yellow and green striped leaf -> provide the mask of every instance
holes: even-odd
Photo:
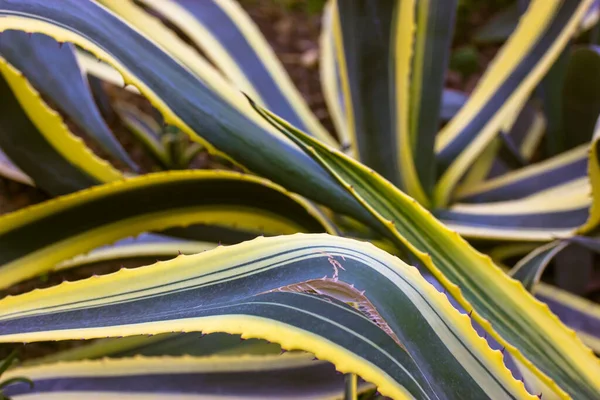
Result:
[[[237,2],[232,0],[209,0],[205,1],[183,0],[142,0],[142,4],[156,12],[184,33],[238,89],[250,95],[263,105],[291,123],[332,146],[337,146],[336,142],[315,117],[289,77],[265,38],[256,25]],[[111,7],[111,2],[103,1]]]
[[[536,297],[548,305],[548,306],[563,322],[576,331],[578,335],[586,345],[593,349],[596,354],[600,356],[600,307],[598,304],[555,287],[539,283],[533,289]]]
[[[374,215],[370,224],[412,254],[417,262],[429,270],[463,309],[471,311],[474,320],[509,352],[530,374],[532,378],[538,380],[546,392],[565,398],[569,396],[587,398],[594,398],[600,389],[600,383],[596,378],[600,372],[600,361],[581,342],[572,331],[566,328],[546,307],[527,292],[520,283],[510,278],[487,257],[479,253],[457,234],[444,226],[414,200],[407,196],[374,172],[336,150],[330,149],[300,132],[271,114],[256,108],[269,120],[310,154],[338,180],[339,184],[355,196]]]
[[[436,152],[443,165],[448,167],[442,175],[436,187],[434,198],[436,205],[442,207],[446,205],[454,188],[478,155],[497,134],[506,118],[523,104],[551,66],[575,32],[580,21],[591,4],[591,0],[533,0],[519,22],[518,26],[487,71],[463,108],[440,132],[436,141]]]
[[[290,234],[296,232],[335,232],[333,228],[312,205],[296,196],[292,196],[281,188],[263,179],[234,172],[197,170],[151,174],[116,183],[99,186],[45,202],[0,217],[0,286],[5,288],[17,282],[51,270],[59,263],[103,245],[147,231],[199,224],[222,226],[266,235]],[[219,242],[220,237],[213,237],[214,242]]]
[[[7,379],[25,374],[35,383],[32,390],[28,385],[16,384],[4,389],[5,395],[15,399],[106,399],[110,398],[129,399],[180,399],[184,398],[205,399],[317,399],[344,399],[344,376],[338,373],[332,364],[316,360],[308,354],[219,356],[201,357],[136,357],[116,360],[108,359],[93,361],[64,362],[45,365],[15,368],[6,374]],[[372,386],[361,380],[358,385],[359,394],[371,389]]]
[[[0,113],[0,146],[14,164],[35,182],[36,186],[54,195],[67,193],[94,185],[123,179],[122,173],[103,160],[99,158],[77,137],[72,134],[59,114],[50,108],[22,74],[0,56],[0,96],[3,106]]]
[[[105,151],[133,170],[138,168],[116,139],[104,121],[92,97],[88,83],[82,75],[71,45],[58,43],[50,37],[38,34],[30,36],[22,32],[10,31],[0,35],[0,55],[9,63],[27,77],[34,88],[47,98],[66,115]]]
[[[260,338],[281,344],[284,349],[311,351],[318,359],[334,363],[340,372],[355,374],[374,384],[383,395],[395,398],[435,398],[441,395],[451,398],[535,398],[526,392],[522,383],[514,379],[502,361],[502,352],[490,350],[485,340],[477,335],[468,316],[455,310],[446,297],[424,280],[417,270],[369,244],[334,236],[297,234],[272,238],[260,238],[247,242],[169,261],[7,298],[0,302],[0,342],[14,342],[149,334],[176,331],[228,332],[247,338]]]
[[[543,272],[555,256],[569,244],[567,241],[554,241],[539,247],[535,249],[518,262],[510,271],[510,275],[515,279],[519,280],[527,290],[532,291],[539,281]]]
[[[124,76],[125,82],[136,86],[164,116],[166,123],[175,126],[211,151],[221,155],[225,154],[244,165],[251,171],[281,184],[285,184],[293,191],[306,194],[311,193],[317,202],[334,205],[337,211],[359,214],[362,209],[353,198],[333,184],[331,177],[306,155],[254,113],[243,111],[251,108],[243,97],[234,101],[215,88],[223,79],[210,75],[210,79],[200,78],[165,52],[164,48],[175,49],[178,42],[170,40],[174,34],[157,21],[146,28],[162,34],[161,26],[170,36],[166,35],[167,45],[163,46],[148,39],[139,28],[134,28],[94,2],[74,0],[67,0],[59,5],[42,0],[1,0],[0,5],[0,31],[15,29],[23,31],[44,33],[60,41],[73,42],[110,64]],[[228,93],[241,96],[233,87],[229,86]]]
[[[409,122],[408,129],[416,167],[418,175],[424,189],[427,193],[431,192],[435,184],[436,174],[434,159],[434,149],[435,139],[440,126],[439,121],[443,107],[443,90],[453,34],[458,0],[427,0],[415,2],[415,10],[416,28],[410,73],[410,89],[408,98],[410,107],[408,116],[397,114],[397,126],[403,123],[399,120],[407,118]],[[402,41],[401,35],[410,34],[406,27],[399,24],[396,28],[396,41]],[[397,90],[403,90],[400,85],[404,78],[402,69],[398,68],[396,77],[397,81]],[[397,92],[397,101],[401,102],[401,94]],[[399,135],[403,133],[398,126]]]
[[[434,214],[446,225],[464,236],[485,239],[543,241],[572,236],[588,219],[591,202],[589,195],[589,184],[585,178],[583,179],[539,192],[523,199],[485,203],[469,204],[457,203],[446,209],[435,210]]]
[[[456,193],[456,198],[462,202],[475,203],[504,201],[522,199],[548,190],[586,185],[588,180],[586,177],[588,170],[589,145],[583,145],[574,149],[540,162],[535,163],[525,167],[464,188],[459,188]]]
[[[175,257],[179,254],[193,254],[214,248],[219,244],[215,242],[205,242],[180,239],[163,235],[145,233],[135,237],[120,240],[114,244],[101,246],[89,252],[61,262],[55,266],[55,271],[69,269],[102,262],[120,261],[128,259],[148,259],[171,258]],[[218,237],[216,231],[214,237]]]
[[[149,357],[162,356],[200,356],[223,355],[221,356],[256,354],[279,354],[283,352],[280,345],[259,339],[244,339],[239,335],[220,333],[204,334],[196,332],[188,333],[167,333],[149,336],[141,335],[116,338],[110,338],[94,340],[73,348],[56,352],[45,356],[24,361],[23,365],[37,365],[68,361],[75,361],[97,359],[106,357],[115,358],[126,358],[140,355]]]
[[[456,1],[422,1],[417,3],[408,0],[381,3],[333,1],[330,29],[333,43],[327,42],[324,55],[327,68],[324,73],[328,103],[334,107],[334,116],[339,115],[335,91],[339,90],[343,104],[341,113],[345,119],[343,125],[357,150],[359,159],[410,194],[424,204],[428,203],[428,193],[433,186],[435,172],[433,160],[434,139],[439,128],[444,78],[454,23]],[[337,57],[331,56],[334,50]]]

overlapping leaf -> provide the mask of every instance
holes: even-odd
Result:
[[[198,170],[152,174],[116,183],[100,186],[62,197],[0,217],[0,286],[5,288],[14,283],[51,270],[55,265],[98,247],[142,232],[198,224],[215,225],[219,227],[230,227],[260,235],[290,234],[297,232],[334,232],[333,228],[313,206],[263,179],[232,172]],[[218,243],[221,238],[212,236],[212,240]]]
[[[503,365],[501,353],[491,351],[486,342],[475,333],[467,316],[459,314],[441,293],[423,279],[417,270],[369,244],[325,235],[295,235],[260,239],[229,247],[222,247],[193,256],[181,256],[174,260],[33,292],[0,301],[0,341],[28,341],[160,333],[167,331],[191,331],[240,333],[247,338],[260,338],[279,343],[286,349],[301,349],[313,353],[317,358],[334,363],[341,372],[356,374],[376,385],[382,394],[396,398],[434,398],[440,396],[459,399],[469,395],[479,398],[532,398]],[[355,304],[356,309],[339,301]]]
[[[96,361],[66,362],[33,367],[22,367],[9,372],[7,378],[24,374],[30,377],[34,383],[33,389],[24,384],[14,385],[5,390],[5,395],[15,398],[49,399],[115,397],[126,399],[132,398],[159,399],[181,399],[183,395],[198,398],[227,398],[250,399],[263,398],[284,399],[288,398],[301,399],[338,399],[344,397],[344,378],[331,364],[321,361],[313,361],[312,356],[304,354],[286,354],[281,356],[277,355],[192,357],[139,357],[116,360],[107,359]],[[368,390],[372,387],[363,381],[359,385],[359,393]]]
[[[465,310],[471,310],[475,320],[513,355],[515,359],[543,383],[545,389],[563,397],[568,395],[593,398],[600,388],[595,377],[600,371],[600,362],[580,340],[540,303],[536,300],[517,282],[509,278],[486,257],[476,251],[458,235],[447,228],[415,202],[372,171],[337,151],[330,149],[298,131],[273,115],[259,110],[267,118],[329,170],[331,174],[373,214],[372,224],[388,234],[400,246],[411,252],[421,265],[428,269]]]

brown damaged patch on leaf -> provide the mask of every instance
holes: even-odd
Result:
[[[397,336],[390,327],[367,297],[364,291],[360,291],[352,285],[338,279],[338,277],[332,278],[324,277],[320,279],[310,280],[285,286],[265,292],[265,293],[280,292],[305,293],[320,296],[326,296],[345,303],[358,310],[387,334],[401,347],[406,350]]]

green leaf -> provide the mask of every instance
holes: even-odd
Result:
[[[124,102],[117,102],[113,106],[116,113],[127,128],[155,159],[158,162],[165,168],[169,168],[171,164],[171,159],[170,155],[161,139],[162,127],[153,119],[150,116],[139,111],[136,107]]]
[[[462,201],[472,203],[491,202],[522,199],[554,188],[558,190],[562,186],[568,191],[570,187],[587,184],[588,154],[590,149],[586,144],[548,159],[508,173],[457,190],[456,197]]]
[[[168,331],[190,331],[239,333],[245,338],[260,338],[279,343],[285,349],[296,349],[311,352],[319,359],[331,362],[343,373],[353,373],[376,385],[382,394],[395,398],[431,398],[442,394],[450,398],[530,398],[521,382],[516,381],[502,362],[502,354],[489,348],[486,342],[476,334],[467,315],[460,315],[442,294],[424,280],[417,270],[369,244],[326,235],[296,235],[260,239],[229,247],[225,247],[145,267],[67,284],[0,300],[0,341],[4,342],[153,334]]]
[[[25,361],[24,365],[39,365],[67,361],[75,361],[91,359],[100,359],[105,357],[116,358],[124,358],[142,355],[147,357],[166,356],[212,356],[219,355],[224,356],[257,354],[255,355],[278,354],[282,353],[282,349],[278,344],[256,339],[244,339],[239,335],[233,335],[222,333],[203,334],[195,332],[188,333],[167,333],[150,336],[132,336],[116,338],[99,339],[70,349],[59,351],[43,357]]]
[[[258,27],[237,2],[232,0],[216,0],[196,1],[180,0],[170,1],[142,0],[142,4],[157,13],[183,32],[192,43],[199,48],[202,52],[237,88],[250,95],[266,107],[305,131],[309,132],[319,139],[332,146],[337,146],[336,142],[320,123],[311,111],[302,96],[296,88]],[[132,0],[102,0],[100,1],[135,25],[138,21],[131,5],[125,4]],[[185,57],[181,58],[174,53],[175,57],[187,64],[191,61]]]
[[[448,229],[417,203],[374,172],[337,151],[330,149],[300,132],[268,112],[258,109],[260,113],[317,160],[338,180],[339,184],[355,196],[373,216],[371,225],[414,256],[415,261],[427,269],[457,301],[463,309],[471,311],[474,320],[509,352],[531,374],[531,378],[539,381],[546,392],[552,392],[563,397],[571,396],[592,397],[599,391],[599,383],[595,378],[600,372],[600,362],[561,322],[536,300],[517,282],[508,277],[486,257],[476,251],[456,233]]]
[[[11,31],[0,34],[0,55],[15,68],[23,73],[36,90],[55,105],[77,125],[104,150],[136,172],[137,167],[116,139],[104,121],[92,97],[88,82],[84,80],[74,54],[74,50],[70,44],[63,45],[44,35],[28,35],[23,32]]]
[[[543,272],[555,256],[569,244],[567,241],[554,241],[537,248],[528,254],[516,264],[514,268],[510,271],[510,275],[521,282],[528,291],[531,291],[539,281]]]
[[[110,182],[123,179],[122,173],[114,168],[107,162],[97,157],[85,145],[82,140],[71,133],[58,113],[49,107],[21,73],[0,57],[0,95],[3,105],[0,111],[0,145],[12,162],[33,180],[38,187],[53,195],[60,195],[101,183]]]
[[[145,37],[140,32],[95,3],[76,0],[67,0],[59,5],[42,0],[1,0],[0,5],[0,31],[12,29],[45,33],[59,41],[73,42],[109,63],[123,75],[126,83],[135,85],[163,115],[167,124],[174,125],[215,154],[228,157],[241,163],[254,173],[268,177],[275,182],[286,183],[290,190],[305,194],[312,193],[316,201],[335,205],[336,211],[357,214],[362,210],[353,198],[333,185],[331,177],[307,156],[254,113],[244,97],[213,70],[214,74],[204,75],[202,79],[195,75]],[[171,49],[178,47],[177,41],[169,42],[174,35],[159,22],[152,20],[146,28],[166,33],[164,37]]]
[[[394,21],[399,18],[396,2],[371,2],[362,0],[353,2],[341,1],[333,1],[333,37],[341,89],[343,94],[345,123],[359,159],[376,170],[388,179],[400,185],[401,182],[397,167],[397,141],[393,119],[394,89],[392,85],[394,69],[389,65],[393,64]]]
[[[143,232],[193,224],[203,224],[229,227],[261,234],[271,235],[288,234],[298,232],[336,232],[312,205],[296,196],[291,195],[279,187],[263,179],[234,172],[199,170],[151,174],[112,184],[100,186],[55,199],[5,215],[0,218],[0,286],[5,288],[17,282],[51,270],[59,263],[98,247]],[[215,242],[219,242],[219,237],[212,237]]]
[[[416,2],[416,22],[415,43],[413,59],[410,71],[410,121],[409,128],[415,163],[418,175],[426,193],[430,194],[435,183],[436,176],[434,157],[434,150],[435,138],[440,127],[439,120],[441,112],[442,94],[446,72],[449,62],[449,55],[454,28],[457,5],[458,0],[429,0]],[[404,27],[398,27],[396,34],[404,34]],[[396,118],[405,118],[399,114]],[[395,79],[403,79],[400,75]]]
[[[224,397],[241,399],[272,398],[287,398],[291,396],[300,399],[329,398],[341,398],[344,392],[344,377],[335,371],[335,367],[329,363],[313,360],[311,355],[305,354],[188,357],[141,357],[113,360],[66,362],[17,369],[9,375],[26,374],[37,383],[34,389],[21,385],[5,389],[8,396],[25,396],[36,399],[57,399],[75,396],[124,398],[142,396],[146,398],[179,399],[183,397],[206,398]],[[373,387],[362,380],[357,387],[361,393]]]
[[[533,90],[549,69],[574,34],[581,19],[591,4],[591,0],[532,0],[514,33],[505,44],[472,93],[467,103],[453,119],[440,132],[436,140],[436,151],[442,167],[447,167],[437,184],[434,195],[435,206],[442,207],[448,204],[452,191],[477,157],[496,136],[507,118],[517,112],[525,103]]]
[[[568,149],[575,147],[575,141],[571,140],[566,133],[567,130],[572,132],[572,129],[566,128],[563,114],[567,99],[564,95],[567,90],[571,90],[567,87],[573,83],[566,81],[572,50],[572,45],[568,45],[557,59],[544,78],[539,84],[538,91],[542,100],[542,107],[546,119],[548,123],[548,128],[545,137],[546,156],[551,156],[556,155]],[[576,144],[582,144],[589,141],[589,136],[588,139]]]

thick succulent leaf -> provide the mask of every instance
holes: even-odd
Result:
[[[426,192],[430,192],[433,188],[436,178],[435,174],[434,149],[435,138],[440,128],[439,120],[442,109],[442,95],[455,23],[455,17],[458,0],[428,0],[416,2],[416,29],[412,63],[410,71],[409,118],[409,129],[416,167],[419,178]],[[399,68],[396,75],[397,99],[401,104],[403,96],[397,91],[404,90],[404,81],[407,77],[402,75],[403,71]],[[396,40],[403,41],[402,36],[409,34],[406,26],[397,25],[396,34]],[[397,118],[407,118],[398,112]],[[400,103],[396,107],[403,107]]]
[[[11,31],[0,34],[0,55],[10,64],[26,76],[35,89],[48,99],[76,124],[105,151],[132,169],[138,169],[135,164],[116,139],[103,119],[92,97],[88,83],[83,77],[76,59],[73,48],[70,44],[64,45],[58,43],[53,39],[44,35],[36,34],[30,36],[23,32]]]
[[[336,372],[335,367],[329,363],[313,360],[312,356],[304,354],[191,357],[139,357],[116,360],[107,359],[95,361],[66,362],[39,366],[17,368],[7,373],[8,378],[26,375],[36,384],[33,389],[24,384],[14,385],[5,390],[5,394],[15,399],[55,399],[96,398],[151,399],[180,399],[191,395],[195,399],[246,399],[316,399],[341,399],[344,395],[344,376]],[[371,385],[361,381],[358,388],[361,392],[370,389]]]
[[[120,240],[113,244],[101,246],[89,252],[61,262],[55,266],[55,270],[63,270],[101,262],[116,261],[121,261],[127,259],[133,259],[148,258],[152,259],[165,258],[172,258],[180,254],[194,254],[217,247],[218,243],[204,242],[173,238],[165,235],[144,233],[137,237],[133,237]]]
[[[376,385],[382,394],[395,398],[437,398],[436,394],[449,398],[530,398],[521,382],[515,380],[503,364],[501,352],[493,352],[471,326],[469,317],[456,311],[445,296],[424,280],[417,270],[369,244],[326,235],[296,235],[260,239],[229,247],[222,247],[193,256],[181,256],[176,259],[151,266],[72,283],[0,300],[0,341],[29,341],[156,333],[168,331],[191,331],[241,333],[242,337],[261,338],[279,343],[286,349],[300,349],[313,353],[317,358],[334,363],[341,372],[356,374]],[[355,303],[358,310],[339,301]]]
[[[439,125],[443,83],[448,59],[449,43],[454,25],[455,1],[433,1],[417,2],[411,1],[376,3],[366,1],[352,2],[336,1],[333,8],[333,38],[337,55],[332,68],[340,77],[344,106],[345,124],[356,144],[360,160],[406,191],[422,203],[428,203],[426,192],[433,187],[435,165],[432,161],[434,141]]]
[[[226,95],[213,88],[226,81],[215,72],[206,80],[200,79],[133,28],[94,2],[71,0],[58,4],[41,0],[0,0],[0,31],[12,29],[45,33],[60,41],[74,42],[110,64],[123,74],[126,82],[137,86],[141,91],[165,117],[165,122],[178,128],[213,152],[217,148],[256,173],[268,177],[276,182],[287,184],[290,190],[311,195],[316,201],[333,205],[336,210],[360,215],[362,210],[353,198],[333,184],[332,178],[307,156],[254,113],[244,113],[250,107],[240,94],[230,85]],[[152,20],[146,29],[160,33],[170,52],[179,45],[176,36],[156,20]],[[195,52],[190,47],[190,60]],[[146,21],[136,17],[136,22]]]
[[[69,349],[60,351],[38,358],[24,361],[23,365],[37,365],[67,361],[75,361],[97,359],[106,357],[115,358],[125,358],[139,355],[152,357],[159,356],[194,356],[262,354],[281,354],[283,350],[280,345],[259,339],[244,339],[239,335],[234,335],[223,333],[204,334],[196,332],[188,333],[167,333],[149,336],[145,335],[100,339]]]
[[[343,96],[343,114],[346,120],[345,125],[360,160],[397,184],[402,184],[397,167],[397,146],[393,123],[392,100],[394,89],[390,83],[394,73],[390,67],[393,55],[393,28],[395,19],[401,18],[396,6],[400,2],[378,2],[360,1],[348,2],[339,0],[332,3],[332,29],[336,64]],[[414,21],[405,18],[404,22],[414,26]]]
[[[510,275],[515,279],[519,280],[527,290],[531,291],[539,281],[543,272],[555,256],[569,244],[567,241],[555,241],[537,248],[528,254],[516,264],[510,272]]]
[[[166,148],[161,138],[162,127],[153,119],[148,115],[143,113],[136,107],[124,102],[119,102],[112,105],[115,111],[123,123],[128,129],[148,151],[163,167],[168,168],[171,164],[171,154]]]
[[[577,332],[578,337],[599,356],[600,354],[600,308],[597,304],[559,288],[539,282],[530,289],[538,300],[545,302],[552,312],[557,315],[562,322]],[[514,244],[499,246],[488,252],[494,261],[508,271],[508,267],[504,266],[502,262],[507,258],[513,257],[529,253],[542,246],[530,243]],[[598,239],[577,236],[568,240],[592,250],[600,252],[600,247]],[[538,250],[541,256],[538,260],[544,262],[542,253]],[[552,243],[550,247],[554,247],[555,243]]]
[[[562,110],[564,119],[565,147],[569,149],[585,143],[589,143],[593,135],[596,122],[600,114],[600,47],[591,46],[587,48],[579,48],[573,51],[568,64],[565,79],[564,89],[562,93],[563,99]]]
[[[503,148],[502,140],[510,142],[516,157],[521,163],[528,164],[533,157],[544,135],[547,123],[542,113],[529,101],[522,109],[515,113],[514,117],[509,118],[505,121],[498,137],[491,141],[479,155],[476,160],[466,173],[464,178],[454,192],[452,196],[460,198],[460,192],[467,191],[483,182],[507,173],[513,169],[505,160],[504,154],[507,150]]]
[[[349,135],[344,112],[344,94],[341,89],[339,65],[336,55],[335,40],[333,33],[332,2],[329,2],[324,9],[321,32],[320,43],[320,75],[323,92],[326,103],[333,122],[341,142],[341,148],[347,154],[354,156],[357,154],[354,143]],[[466,102],[468,97],[465,93],[451,89],[444,89],[442,95],[442,102],[439,118],[443,122],[450,120],[460,109]]]
[[[0,286],[7,287],[14,283],[50,270],[58,263],[105,244],[143,232],[193,224],[205,224],[229,227],[270,235],[287,234],[298,232],[333,232],[333,229],[309,203],[291,195],[279,187],[263,179],[232,172],[196,170],[152,174],[112,184],[100,186],[35,205],[4,216],[0,218]]]
[[[87,52],[83,51],[80,49],[76,49],[75,53],[77,58],[78,63],[83,73],[101,80],[123,88],[128,91],[139,94],[139,90],[134,86],[126,84],[123,77],[116,69]]]
[[[435,210],[434,214],[444,222],[447,226],[465,236],[486,239],[521,240],[538,241],[551,240],[557,237],[569,237],[586,222],[589,216],[589,210],[591,203],[589,196],[589,184],[585,179],[572,184],[568,184],[540,192],[525,199],[487,203],[469,204],[457,203],[446,209]]]
[[[345,101],[343,95],[341,78],[337,58],[337,51],[334,34],[334,27],[338,27],[339,19],[333,19],[334,1],[328,1],[323,8],[323,13],[321,23],[321,32],[319,40],[319,67],[320,81],[325,102],[340,143],[340,149],[346,153],[354,157],[358,157],[358,151],[351,132],[346,124],[345,107]]]
[[[555,287],[543,284],[539,284],[534,287],[534,291],[537,298],[546,303],[549,307],[563,322],[576,331],[579,337],[600,356],[600,307],[598,304],[577,296]]]
[[[506,43],[471,95],[467,103],[456,116],[440,132],[436,141],[436,150],[443,165],[449,166],[439,180],[434,196],[437,206],[444,206],[449,200],[450,194],[465,172],[489,142],[495,137],[506,118],[523,104],[551,66],[574,33],[580,20],[591,3],[591,0],[535,0],[532,1],[514,33]]]
[[[336,142],[315,117],[289,77],[265,38],[256,25],[236,1],[230,0],[209,0],[205,1],[185,0],[142,0],[141,3],[160,14],[165,19],[183,32],[214,64],[237,87],[286,120],[332,146],[337,146]],[[124,3],[120,0],[112,0],[112,3]]]
[[[530,0],[521,0],[509,6],[498,14],[476,32],[474,39],[477,43],[486,44],[501,43],[508,39],[517,26],[519,19],[524,11],[521,6],[523,3],[527,4]],[[600,1],[594,0],[580,22],[578,32],[579,33],[589,29],[597,23],[600,15]]]
[[[388,232],[388,237],[414,255],[418,263],[428,269],[464,310],[470,311],[474,320],[509,352],[535,378],[539,379],[545,391],[564,397],[594,397],[600,389],[596,376],[600,373],[600,362],[581,342],[572,331],[567,329],[544,305],[535,299],[516,281],[510,278],[487,257],[480,254],[456,233],[448,229],[417,203],[374,172],[339,152],[328,148],[269,113],[259,109],[261,113],[329,170],[331,174],[373,214],[372,226],[380,229],[382,233]]]
[[[592,204],[590,210],[590,214],[589,218],[583,226],[577,232],[581,234],[587,234],[596,230],[600,224],[600,123],[596,127],[596,132],[593,138],[589,154],[588,174],[592,190]]]
[[[64,194],[100,183],[115,181],[123,178],[122,174],[107,162],[95,156],[85,145],[82,140],[71,133],[58,113],[49,107],[21,73],[0,56],[0,97],[1,101],[0,114],[0,146],[9,158],[26,174],[35,182],[36,186],[54,195]]]
[[[22,183],[27,185],[34,186],[34,184],[30,177],[28,176],[22,171],[8,158],[4,152],[0,148],[0,176]]]
[[[463,202],[475,203],[514,200],[524,198],[544,191],[563,186],[585,184],[588,167],[589,146],[584,145],[551,158],[482,182],[478,184],[468,186],[458,190],[455,197]]]

